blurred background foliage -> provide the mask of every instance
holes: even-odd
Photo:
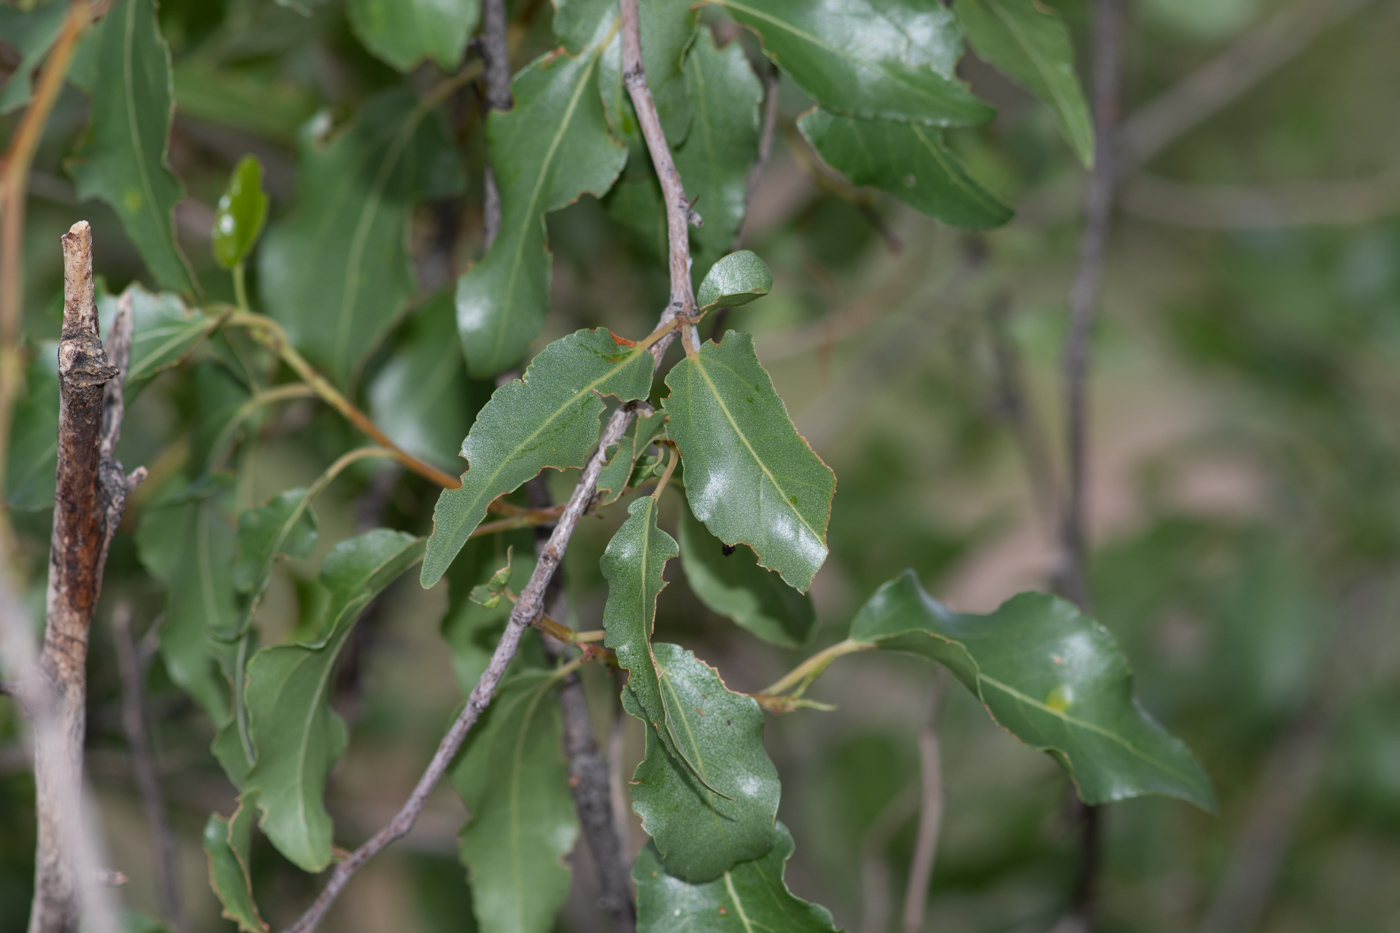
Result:
[[[1395,930],[1400,916],[1400,684],[1400,418],[1400,2],[1354,0],[1262,80],[1125,174],[1113,227],[1093,376],[1090,496],[1093,607],[1133,663],[1142,704],[1195,751],[1220,790],[1219,817],[1168,799],[1139,799],[1105,809],[1098,930]],[[977,236],[945,228],[880,194],[832,186],[792,127],[811,103],[785,82],[775,145],[747,221],[745,240],[774,270],[772,297],[731,313],[725,325],[751,331],[797,426],[838,475],[827,562],[814,586],[822,645],[837,640],[871,590],[907,566],[953,608],[987,612],[1016,591],[1047,586],[1053,548],[1040,488],[1059,455],[1062,415],[1058,375],[1068,286],[1078,252],[1084,177],[1045,108],[969,55],[963,75],[1000,113],[990,126],[948,134],[971,170],[1018,213],[1007,227]],[[234,297],[208,248],[213,205],[237,159],[252,152],[264,163],[274,222],[294,207],[296,133],[309,118],[344,121],[367,96],[406,80],[361,47],[338,0],[298,12],[265,0],[163,0],[158,16],[172,51],[176,107],[169,159],[189,196],[176,212],[180,239],[209,301]],[[896,929],[918,816],[919,734],[930,717],[931,668],[912,659],[856,656],[831,669],[813,693],[840,708],[769,718],[766,743],[785,780],[781,816],[798,841],[788,883],[862,933]],[[926,928],[941,931],[1049,930],[1070,901],[1079,851],[1063,772],[995,727],[967,694],[951,690],[940,718],[946,809]],[[361,627],[336,693],[355,737],[327,792],[342,844],[360,841],[385,822],[406,795],[462,694],[449,652],[458,613],[411,581],[399,583]],[[131,531],[171,457],[169,438],[197,448],[213,411],[240,401],[225,368],[255,349],[235,348],[165,375],[129,409],[120,458],[154,470],[113,545],[91,661],[88,759],[127,904],[157,914],[152,844],[128,765],[109,617],[116,600],[132,600],[141,630],[160,614],[164,590],[138,563]],[[668,291],[656,242],[620,224],[588,196],[548,220],[556,270],[546,340],[597,323],[640,338]],[[77,202],[66,164],[88,122],[88,95],[66,87],[34,164],[26,239],[26,335],[56,339],[62,310],[59,235],[80,217],[93,223],[98,269],[113,293],[143,275],[140,259],[107,206]],[[462,805],[441,787],[412,835],[369,866],[336,906],[329,930],[471,930],[470,893],[455,853]],[[1129,6],[1125,117],[1224,53],[1267,42],[1271,18],[1300,0],[1142,0]],[[213,728],[155,663],[150,700],[191,930],[224,930],[198,838],[209,811],[232,812],[234,792],[206,751]],[[481,99],[470,85],[448,105],[470,179],[466,195],[417,209],[412,239],[421,296],[389,345],[434,339],[445,303],[432,301],[481,251]],[[265,643],[294,628],[321,557],[377,508],[386,524],[424,533],[437,491],[419,478],[360,463],[321,498],[318,552],[279,569],[260,615]],[[351,430],[329,409],[301,399],[254,424],[233,495],[239,508],[315,478]],[[696,648],[738,690],[760,689],[800,657],[759,643],[702,608],[674,566],[658,614],[658,637]],[[33,789],[11,702],[0,702],[0,932],[23,930],[32,879]],[[565,563],[573,622],[598,628],[605,593],[596,563],[621,514],[586,520]],[[274,928],[293,919],[317,887],[259,838],[253,856],[258,902]],[[467,386],[453,425],[418,439],[422,455],[453,468],[456,445],[491,386]],[[584,848],[560,930],[603,930]],[[512,3],[522,63],[551,43],[544,0]],[[42,566],[48,513],[14,513],[34,566]],[[616,692],[607,672],[589,667],[586,677],[603,736]],[[1080,0],[1057,1],[1085,60],[1089,9]],[[357,389],[372,407],[391,354],[372,357]],[[440,74],[428,64],[405,79],[421,92]],[[640,755],[640,724],[626,719],[628,760]],[[390,392],[375,415],[394,424]],[[0,74],[17,61],[0,46]],[[573,480],[552,474],[561,498]]]

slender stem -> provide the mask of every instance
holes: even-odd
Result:
[[[871,649],[876,646],[872,643],[848,639],[831,646],[807,659],[782,678],[758,694],[767,697],[775,697],[796,686],[792,698],[799,698],[816,678],[834,661],[841,656]]]
[[[770,158],[777,120],[780,84],[780,71],[765,59],[761,65],[751,62],[759,71],[764,90],[761,128],[756,162],[751,168],[746,182],[744,214],[736,231],[732,245],[733,250],[740,249],[747,227],[749,206]]]
[[[921,801],[919,825],[907,883],[902,926],[903,933],[919,933],[923,930],[929,885],[933,870],[944,805],[944,799],[939,738],[939,721],[948,675],[946,669],[940,669],[934,680],[927,723],[919,738],[921,768]]]
[[[662,476],[651,494],[651,498],[659,500],[671,477],[679,461],[679,450],[672,444],[665,444],[661,446],[669,449],[669,457]]]
[[[244,421],[260,408],[288,400],[302,398],[317,397],[316,389],[304,383],[296,382],[281,385],[258,392],[243,403],[222,430],[211,447],[210,462],[217,466],[225,458],[233,436]]]
[[[227,317],[227,325],[247,328],[259,341],[278,354],[287,365],[319,396],[359,429],[392,453],[392,457],[405,467],[446,489],[460,488],[458,479],[414,457],[396,444],[366,415],[355,406],[337,389],[308,363],[291,344],[280,324],[266,316],[239,309]]]
[[[482,7],[482,23],[480,46],[484,67],[486,105],[489,111],[506,112],[514,105],[510,85],[509,46],[507,40],[507,20],[504,0],[484,0]],[[502,211],[499,191],[491,165],[488,152],[484,173],[484,248],[489,250],[495,239],[501,222]]]
[[[251,313],[251,308],[248,301],[246,283],[246,270],[244,261],[239,261],[234,267],[232,271],[236,305],[239,311]]]

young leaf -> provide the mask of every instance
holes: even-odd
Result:
[[[497,496],[512,491],[548,467],[559,469],[580,466],[599,437],[603,395],[613,395],[624,401],[646,398],[651,386],[653,361],[648,351],[623,348],[606,329],[582,330],[552,343],[532,362],[523,377],[497,389],[462,443],[461,454],[470,464],[459,489],[443,491],[434,510],[434,528],[420,578],[425,589],[437,582],[485,515],[488,504]]]
[[[917,12],[895,3],[848,0],[838,5],[809,3],[804,0],[710,0],[760,35],[765,50],[816,102],[833,111],[857,117],[913,121],[935,126],[967,126],[988,122],[995,111],[972,95],[950,72],[959,45],[950,14],[937,4],[920,4]]]
[[[328,706],[331,676],[339,652],[364,607],[422,555],[422,540],[401,532],[378,529],[340,543],[325,557],[320,580],[331,596],[315,642],[271,647],[260,651],[248,665],[247,708],[256,761],[245,779],[244,792],[260,792],[261,829],[283,855],[307,872],[320,872],[331,860],[332,825],[323,803],[325,779],[346,745],[346,725]]]
[[[632,478],[634,467],[644,452],[663,431],[666,417],[664,412],[657,412],[649,416],[635,418],[619,444],[609,448],[610,455],[600,472],[597,487],[598,495],[597,508],[617,502]]]
[[[777,773],[762,742],[763,714],[751,696],[729,692],[714,670],[677,645],[658,643],[651,647],[667,716],[659,728],[648,716],[645,758],[634,771],[631,790],[635,809],[662,856],[667,872],[691,883],[711,881],[730,869],[735,863],[759,857],[773,848],[780,787]],[[630,683],[623,695],[624,709],[641,719],[644,712]],[[667,747],[674,742],[685,758],[681,761]],[[671,742],[661,740],[660,729],[669,729]]]
[[[1213,812],[1216,800],[1211,782],[1184,744],[1166,732],[1138,706],[1132,694],[1130,669],[1108,631],[1065,601],[1043,594],[1023,592],[987,616],[953,613],[924,592],[911,570],[876,591],[851,624],[850,639],[883,649],[915,654],[944,664],[980,700],[996,722],[1029,745],[1049,753],[1066,769],[1085,803],[1100,804],[1146,794],[1174,796]]]
[[[785,933],[836,933],[833,919],[827,909],[802,900],[791,893],[784,882],[785,864],[795,850],[791,834],[781,822],[776,825],[776,840],[769,852],[760,858],[736,864],[717,879],[694,885],[669,874],[653,843],[647,845],[635,860],[631,876],[637,887],[638,933],[665,933],[682,929],[690,933],[747,933],[751,931],[781,931]]]
[[[245,156],[236,164],[227,186],[218,203],[212,235],[212,248],[217,261],[224,269],[232,269],[250,254],[265,223],[268,209],[268,198],[262,187],[262,166],[256,156]]]
[[[488,581],[507,560],[507,552],[512,552],[513,576],[518,579],[528,579],[535,565],[532,532],[527,529],[477,538],[469,542],[447,572],[448,608],[441,624],[441,635],[450,650],[454,676],[464,695],[472,690],[487,666],[506,624],[512,607],[508,601],[490,609],[472,600],[471,594],[480,585]],[[543,666],[543,653],[531,632],[527,631],[508,673],[527,668]]]
[[[460,158],[431,102],[400,88],[369,99],[356,121],[327,141],[328,117],[313,118],[301,132],[299,143],[299,203],[293,216],[269,229],[261,253],[260,290],[265,307],[286,327],[292,341],[311,361],[325,368],[341,387],[350,382],[367,354],[377,346],[415,290],[406,244],[407,223],[416,202],[458,194],[465,185]]]
[[[167,585],[165,619],[160,631],[159,650],[171,679],[189,694],[208,714],[217,729],[231,720],[230,685],[219,669],[220,646],[210,638],[213,632],[236,631],[239,615],[232,577],[236,533],[220,513],[229,489],[227,483],[216,483],[191,491],[172,504],[142,509],[136,540],[139,557],[149,572]]]
[[[717,258],[730,251],[745,214],[748,173],[759,152],[759,107],[764,91],[748,62],[740,43],[732,42],[722,50],[717,48],[710,30],[701,30],[685,59],[685,81],[692,108],[692,124],[683,144],[677,147],[674,158],[688,195],[696,200],[696,208],[704,217],[704,225],[690,232],[695,275],[703,275]]]
[[[783,647],[795,648],[806,644],[815,630],[815,612],[810,595],[798,593],[773,572],[760,567],[752,550],[745,546],[730,548],[708,532],[687,508],[682,508],[679,528],[682,566],[690,588],[709,609],[728,618],[760,638]]]
[[[467,40],[478,24],[481,8],[480,0],[351,0],[348,10],[351,29],[369,51],[401,72],[407,73],[425,59],[431,58],[443,71],[454,71],[460,65]]]
[[[5,497],[11,508],[19,510],[40,510],[54,507],[57,461],[56,456],[60,400],[56,343],[45,342],[38,345],[32,361],[25,371],[25,391],[15,405],[5,475]]]
[[[835,487],[835,475],[798,434],[768,375],[755,356],[751,335],[729,332],[721,343],[709,342],[675,366],[665,380],[672,394],[662,401],[669,418],[666,432],[681,450],[687,496],[694,514],[725,544],[747,543],[754,549],[762,566],[779,571],[788,584],[805,593],[827,554],[825,532]]]
[[[772,274],[766,263],[754,253],[748,250],[741,250],[725,256],[713,265],[702,282],[697,292],[696,299],[702,311],[722,306],[733,307],[742,306],[768,294],[772,285]]]
[[[211,620],[211,631],[215,637],[225,641],[232,641],[246,632],[277,561],[283,558],[302,559],[310,556],[319,532],[314,512],[309,510],[308,489],[295,489],[274,496],[261,506],[245,510],[239,517],[237,537],[237,557],[232,569],[235,587],[244,597],[240,612],[231,628]]]
[[[448,470],[459,464],[457,453],[476,412],[489,397],[492,384],[468,380],[456,332],[454,303],[451,294],[445,292],[428,301],[407,324],[395,351],[367,388],[372,418],[398,446],[419,458]]]
[[[578,837],[578,824],[569,787],[567,764],[562,754],[562,721],[558,699],[559,678],[551,673],[523,673],[505,681],[452,766],[449,777],[471,815],[460,836],[459,854],[470,875],[477,925],[485,933],[547,933],[554,928],[554,916],[569,894],[571,871],[563,861]]]
[[[8,5],[0,5],[0,41],[12,47],[20,57],[11,74],[0,84],[0,117],[29,103],[32,90],[31,75],[48,52],[61,31],[69,7],[61,3],[50,3],[35,9],[24,10]]]
[[[97,52],[90,135],[72,169],[79,199],[99,198],[113,208],[155,279],[163,286],[186,292],[194,287],[192,275],[174,236],[173,209],[183,197],[182,185],[166,165],[167,142],[172,116],[172,92],[169,51],[159,31],[154,0],[116,0],[101,22]]]
[[[976,230],[998,226],[1009,220],[1013,213],[969,177],[957,156],[945,146],[938,130],[912,123],[852,119],[817,109],[801,117],[798,127],[825,161],[858,185],[872,185],[891,194],[920,211],[953,226]]]
[[[204,828],[203,846],[209,861],[210,882],[223,907],[222,916],[236,923],[241,933],[265,933],[269,928],[260,915],[253,897],[249,869],[251,830],[256,809],[257,793],[242,795],[233,815],[227,819],[211,814]]]
[[[456,295],[458,329],[471,374],[479,378],[491,377],[516,364],[539,333],[549,306],[550,257],[546,248],[544,214],[565,207],[587,191],[601,197],[620,173],[627,152],[609,136],[596,84],[600,48],[586,48],[578,57],[546,55],[527,66],[512,81],[515,109],[489,114],[487,126],[488,147],[501,197],[501,223],[496,239],[481,261],[459,279]]]
[[[1092,167],[1094,153],[1094,127],[1074,66],[1074,52],[1068,29],[1052,9],[1036,0],[957,0],[954,9],[959,22],[978,55],[1002,71],[1027,90],[1051,106],[1066,140],[1086,167]]]

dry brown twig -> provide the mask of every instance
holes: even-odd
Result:
[[[443,739],[418,784],[393,820],[336,866],[323,891],[287,933],[308,933],[315,930],[346,884],[366,862],[411,829],[429,794],[441,779],[468,734],[490,702],[525,632],[543,612],[545,591],[564,554],[577,524],[591,505],[608,446],[619,441],[636,412],[634,404],[618,406],[608,420],[597,447],[587,461],[547,543],[541,548],[534,572],[518,596],[498,645],[463,709]],[[630,95],[665,195],[670,243],[671,298],[660,317],[658,331],[680,316],[689,317],[695,308],[691,287],[688,230],[692,215],[647,85],[642,65],[637,0],[620,0],[624,82]],[[656,366],[676,336],[676,330],[670,328],[649,346]],[[693,325],[685,325],[687,339],[699,343]]]

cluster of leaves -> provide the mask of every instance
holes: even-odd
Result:
[[[666,450],[682,464],[678,479],[637,494],[602,558],[605,643],[629,673],[621,702],[646,728],[646,749],[629,788],[651,842],[635,863],[641,929],[730,929],[735,918],[776,929],[833,930],[830,914],[789,894],[781,876],[794,843],[776,818],[781,784],[763,743],[764,709],[799,707],[810,676],[790,696],[738,694],[688,649],[651,640],[667,560],[680,556],[687,583],[706,605],[763,640],[793,648],[809,643],[816,618],[807,591],[825,560],[835,476],[799,434],[746,332],[695,346],[664,374],[664,396],[646,343],[589,328],[552,341],[486,399],[482,384],[518,368],[540,337],[551,303],[546,215],[592,193],[619,224],[640,232],[665,230],[661,193],[623,84],[618,11],[612,0],[559,0],[552,24],[558,43],[512,77],[513,108],[488,115],[483,132],[502,207],[495,241],[447,293],[418,301],[405,230],[417,205],[461,193],[468,174],[444,106],[476,73],[467,67],[421,94],[406,86],[375,95],[339,126],[320,113],[298,133],[296,207],[270,224],[258,161],[240,161],[219,204],[211,243],[218,263],[233,273],[236,304],[186,303],[200,288],[175,239],[172,212],[182,188],[165,161],[171,110],[171,68],[152,0],[117,0],[86,41],[72,80],[92,94],[92,127],[72,166],[78,193],[110,204],[163,292],[103,297],[104,317],[129,300],[136,318],[128,397],[173,366],[196,388],[186,454],[140,509],[137,545],[141,564],[167,588],[160,651],[170,677],[200,705],[218,729],[211,750],[240,795],[236,813],[211,816],[204,832],[213,882],[228,917],[250,932],[262,929],[249,872],[252,823],[292,864],[314,874],[333,862],[335,829],[324,802],[326,780],[350,738],[329,700],[337,662],[366,606],[419,560],[424,588],[448,576],[452,618],[475,612],[467,628],[488,629],[508,579],[472,544],[489,510],[545,471],[582,467],[611,405],[659,404],[608,452],[594,509],[652,482]],[[660,0],[640,4],[646,74],[687,193],[705,221],[692,236],[700,313],[747,303],[771,290],[769,269],[750,251],[733,252],[758,151],[763,88],[749,55],[790,80],[817,105],[797,125],[820,158],[855,184],[877,187],[947,224],[977,230],[1005,223],[1012,213],[974,180],[942,137],[945,129],[982,124],[994,114],[955,75],[965,35],[981,55],[1051,105],[1074,152],[1087,163],[1093,142],[1064,24],[1031,0],[871,0],[832,8],[788,0],[716,0],[705,8]],[[1213,808],[1212,787],[1189,753],[1135,705],[1126,664],[1106,631],[1063,601],[1024,594],[987,617],[949,613],[907,575],[882,586],[856,616],[838,653],[880,649],[914,654],[948,667],[999,724],[1061,763],[1089,804],[1155,792]],[[561,754],[560,671],[534,656],[520,658],[452,769],[452,781],[473,814],[460,839],[482,930],[546,930],[570,888],[564,856],[578,835]],[[325,558],[297,630],[263,647],[257,612],[280,561],[309,558],[319,537],[315,498],[354,461],[396,453],[383,448],[348,449],[314,482],[230,515],[241,438],[266,405],[312,391],[342,404],[361,391],[400,453],[448,467],[458,438],[468,469],[438,497],[428,538],[381,527],[338,542]],[[404,73],[426,60],[455,68],[479,19],[475,3],[408,3],[403,10],[368,0],[348,4],[351,27],[368,51]],[[50,502],[56,397],[51,353],[39,351],[29,372],[27,402],[17,415],[6,494],[15,509]],[[55,4],[0,20],[26,57],[52,40]],[[678,543],[657,524],[661,495],[684,487]],[[716,40],[730,20],[757,35],[758,47]],[[254,256],[263,317],[252,310],[244,280]],[[386,338],[413,304],[411,327],[386,351]],[[468,593],[489,576],[489,596],[468,610]],[[389,353],[366,386],[359,383],[373,355]],[[279,356],[302,381],[280,383]]]

